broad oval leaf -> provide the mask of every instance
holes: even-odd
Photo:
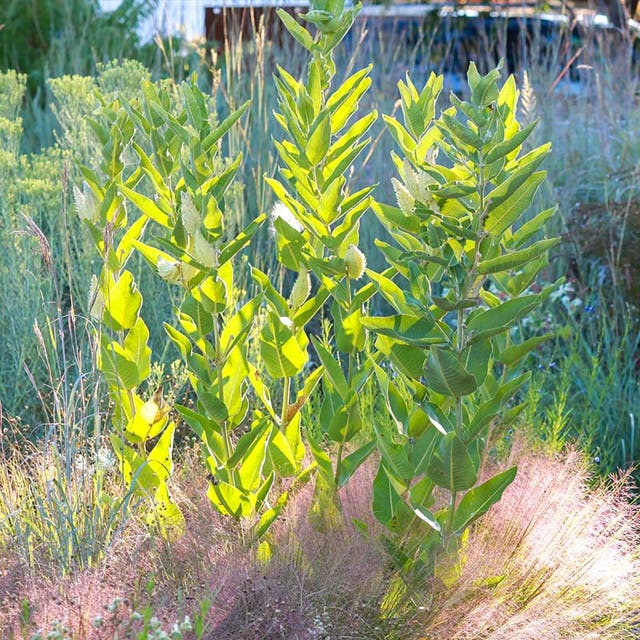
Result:
[[[503,472],[498,474],[482,484],[474,488],[467,492],[456,509],[453,520],[453,530],[456,534],[460,534],[474,521],[488,511],[489,508],[500,500],[505,489],[511,484],[515,477],[517,472],[517,467],[513,467]]]
[[[465,445],[455,432],[451,432],[442,438],[440,444],[434,452],[426,474],[436,485],[446,488],[455,493],[473,487],[477,480],[477,473],[475,465]]]

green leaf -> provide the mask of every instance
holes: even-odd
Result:
[[[226,451],[226,443],[222,434],[216,427],[209,418],[182,405],[176,404],[175,408],[184,421],[186,422],[213,454],[217,461],[226,460],[227,456]]]
[[[366,338],[365,328],[361,321],[362,315],[360,308],[346,315],[338,304],[334,303],[332,311],[335,320],[334,329],[336,344],[339,350],[345,353],[355,353],[364,349]]]
[[[538,214],[532,219],[521,226],[518,230],[513,233],[512,240],[512,245],[516,248],[522,245],[534,235],[543,228],[547,221],[553,217],[557,212],[557,206],[555,206],[544,210]]]
[[[492,343],[490,339],[478,340],[466,346],[462,354],[462,363],[466,370],[473,375],[478,386],[482,385],[487,375],[492,353]]]
[[[328,162],[332,162],[344,154],[348,150],[353,148],[354,146],[371,127],[377,119],[378,113],[374,111],[357,120],[338,138],[333,142],[328,151],[327,156]],[[335,121],[332,118],[332,127]]]
[[[305,260],[303,250],[307,245],[307,241],[301,232],[290,226],[290,224],[280,218],[276,218],[273,222],[273,227],[277,233],[275,237],[279,261],[287,268],[296,271],[299,269],[300,264],[304,264]]]
[[[289,306],[286,299],[279,293],[273,285],[268,275],[253,266],[251,272],[252,277],[255,281],[262,289],[271,309],[282,317],[286,317],[289,313]]]
[[[340,365],[333,357],[329,351],[318,341],[316,337],[312,335],[311,338],[312,341],[325,372],[325,377],[329,379],[338,392],[342,400],[346,402],[350,399],[353,393],[348,383]]]
[[[401,532],[405,530],[405,527],[411,516],[411,512],[398,493],[390,481],[386,470],[383,464],[380,464],[378,471],[373,483],[373,505],[372,503],[373,514],[376,519],[392,531]]]
[[[268,451],[274,466],[280,478],[286,478],[295,475],[299,467],[298,461],[293,451],[285,434],[276,428],[273,428],[271,435]]]
[[[202,140],[202,146],[204,151],[209,152],[211,148],[235,123],[247,110],[251,106],[251,102],[249,99],[237,109],[230,114],[212,131]]]
[[[376,347],[387,356],[397,371],[413,380],[420,380],[423,376],[427,352],[422,348],[399,343],[389,338],[383,336],[379,336],[376,341]]]
[[[136,286],[133,276],[129,271],[123,271],[116,281],[112,274],[107,274],[108,282],[103,294],[104,300],[104,313],[103,320],[108,327],[115,331],[120,331],[132,328],[137,321],[140,308],[142,304],[142,297]]]
[[[172,421],[166,427],[147,457],[148,465],[159,479],[164,482],[170,477],[173,471],[173,461],[172,459],[173,447],[176,424]]]
[[[337,487],[344,487],[355,472],[369,457],[376,450],[376,440],[374,439],[363,445],[342,459],[339,471],[337,477]]]
[[[411,159],[413,157],[416,146],[416,143],[407,131],[398,121],[391,117],[383,114],[383,119],[388,129],[406,156]]]
[[[420,505],[413,504],[412,507],[413,511],[418,518],[429,525],[433,529],[440,534],[442,528],[433,514],[426,508]]]
[[[187,295],[178,314],[178,318],[183,328],[191,335],[195,335],[199,337],[205,336],[213,331],[213,317],[193,295]]]
[[[372,365],[377,379],[384,396],[387,408],[396,425],[400,431],[407,429],[409,422],[409,414],[405,400],[394,384],[390,380],[383,368],[378,365],[375,361],[371,360]]]
[[[487,165],[492,163],[507,156],[520,147],[529,136],[539,121],[536,120],[519,131],[510,138],[498,143],[489,150],[484,157],[484,163]]]
[[[150,374],[152,352],[148,345],[148,341],[150,336],[149,331],[142,318],[138,317],[134,325],[127,334],[123,343],[124,349],[131,358],[136,364],[138,376],[141,382],[147,378]]]
[[[182,355],[183,359],[185,359],[191,354],[192,346],[189,338],[172,326],[165,322],[163,326],[168,336],[177,347]]]
[[[308,355],[306,349],[302,348],[292,329],[273,313],[269,313],[269,318],[260,335],[260,352],[269,375],[274,378],[292,377],[300,372],[308,360]]]
[[[501,351],[497,358],[498,361],[508,366],[511,366],[517,362],[541,344],[553,337],[553,334],[547,334],[540,336],[535,336],[526,340],[521,343],[513,345]]]
[[[443,340],[439,331],[436,336],[432,331],[435,325],[435,321],[429,318],[420,318],[410,315],[399,314],[394,316],[374,316],[362,317],[360,320],[362,326],[369,330],[379,334],[385,335],[407,344],[423,347],[433,344],[434,340],[440,341]]]
[[[256,524],[255,534],[258,539],[262,538],[267,532],[271,526],[275,521],[283,509],[286,505],[289,496],[288,492],[285,492],[279,496],[274,506],[267,510],[261,517],[257,525]]]
[[[255,508],[255,496],[225,481],[216,479],[215,483],[211,482],[207,491],[207,496],[215,508],[224,515],[230,515],[237,519],[253,515]]]
[[[107,336],[103,334],[101,337],[101,346],[98,359],[98,367],[103,373],[109,385],[113,387],[120,387],[126,389],[135,389],[142,381],[140,376],[137,362],[134,360],[129,350],[124,349],[117,341],[109,341]]]
[[[331,117],[329,111],[323,111],[318,117],[312,126],[307,144],[305,148],[305,154],[312,166],[317,166],[325,157],[329,148],[331,140]]]
[[[540,171],[530,176],[524,184],[517,187],[508,197],[502,198],[496,193],[497,189],[490,194],[491,202],[485,224],[486,230],[492,235],[498,236],[511,227],[532,204],[538,188],[546,178],[546,172]]]
[[[372,69],[373,65],[369,66],[358,71],[344,81],[344,83],[327,99],[327,107],[331,113],[331,125],[332,133],[336,133],[340,131],[354,114],[357,113],[359,101],[369,88],[371,84],[371,78],[368,76]]]
[[[321,447],[315,438],[311,429],[306,429],[306,436],[309,443],[309,447],[318,469],[318,473],[324,480],[325,484],[332,487],[335,486],[333,467],[331,459],[325,451]]]
[[[458,397],[472,393],[478,386],[476,379],[460,362],[457,355],[449,348],[433,346],[429,351],[424,371],[427,386],[437,392],[451,396]]]
[[[467,76],[469,87],[471,90],[471,95],[472,103],[482,107],[486,107],[498,99],[499,93],[497,82],[500,76],[500,72],[499,67],[490,71],[484,76],[480,75],[474,62],[471,62],[469,66]]]
[[[437,485],[445,488],[455,493],[473,487],[477,480],[477,472],[472,458],[463,442],[455,432],[451,432],[442,438],[432,457],[431,462],[427,470],[427,476]]]
[[[203,280],[201,284],[194,290],[192,290],[192,294],[202,305],[209,313],[214,314],[222,313],[227,307],[229,294],[225,282],[218,277],[209,276]]]
[[[382,274],[377,273],[367,268],[366,272],[369,277],[376,285],[380,293],[399,314],[420,317],[426,315],[427,311],[422,305],[399,287],[394,281]]]
[[[227,408],[223,401],[217,395],[211,391],[210,385],[205,382],[199,381],[196,385],[196,392],[198,399],[202,406],[208,418],[218,425],[221,425],[228,419],[229,415]]]
[[[149,525],[159,527],[162,537],[168,540],[172,540],[184,533],[185,527],[185,520],[183,515],[179,508],[171,498],[166,482],[161,482],[154,493],[152,507],[147,515],[146,520]]]
[[[264,418],[253,424],[249,432],[240,437],[233,453],[227,463],[229,469],[237,468],[236,474],[240,485],[244,491],[256,491],[260,485],[262,476],[262,471],[267,458],[267,450],[269,443],[271,422]]]
[[[500,500],[505,489],[511,484],[515,477],[517,472],[517,468],[513,467],[503,472],[498,474],[482,484],[474,488],[467,492],[456,509],[453,520],[452,528],[455,533],[459,535],[473,522],[488,511],[490,507]]]
[[[244,247],[248,245],[251,239],[260,228],[266,219],[266,215],[262,214],[256,218],[243,230],[221,248],[218,259],[218,266],[222,266],[229,260],[238,254]]]
[[[495,329],[506,328],[514,324],[537,306],[546,296],[539,294],[533,294],[509,300],[493,308],[475,313],[468,321],[468,329],[472,330],[476,333],[479,333]]]
[[[417,477],[425,473],[431,463],[431,459],[436,445],[445,433],[441,432],[442,427],[438,428],[434,425],[426,430],[422,435],[414,438],[413,442],[409,447],[409,461],[413,468],[414,477]]]
[[[326,429],[327,435],[332,441],[342,443],[349,442],[361,430],[363,425],[358,403],[354,394],[351,402],[341,406],[333,413]]]
[[[166,228],[170,228],[170,212],[162,210],[158,204],[153,200],[123,185],[119,185],[120,192],[132,202],[142,213],[162,226]]]
[[[144,458],[137,454],[135,450],[128,446],[116,435],[112,433],[109,437],[111,443],[115,454],[118,459],[120,471],[125,482],[128,485],[139,494],[141,492],[147,495],[154,491],[158,485],[159,481],[155,474]]]
[[[444,134],[448,134],[456,146],[468,145],[472,150],[478,150],[482,148],[483,142],[481,138],[470,128],[462,123],[454,117],[446,113],[442,113],[441,121],[435,123]]]
[[[289,32],[303,47],[309,51],[313,48],[314,44],[313,36],[307,30],[295,20],[296,19],[281,7],[276,10],[279,17],[282,21]]]
[[[377,445],[382,460],[386,466],[394,475],[397,480],[407,489],[413,476],[413,468],[409,461],[407,449],[401,444],[394,441],[394,429],[389,425],[378,423],[374,423],[374,427],[377,437]]]
[[[539,241],[524,249],[516,251],[508,252],[496,258],[481,261],[478,266],[478,272],[482,274],[488,274],[517,269],[538,258],[554,246],[559,243],[560,238],[552,238]]]

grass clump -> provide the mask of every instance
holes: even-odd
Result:
[[[434,597],[433,610],[437,612],[428,625],[434,631],[426,636],[434,640],[474,639],[478,640],[582,638],[630,638],[638,619],[637,602],[640,586],[640,561],[638,553],[637,507],[628,502],[629,485],[621,478],[588,490],[591,478],[588,466],[579,452],[571,449],[564,458],[529,450],[518,442],[512,455],[520,468],[516,479],[501,501],[478,526],[472,534],[460,580],[451,588],[442,590]]]
[[[528,640],[571,638],[607,640],[629,639],[638,621],[637,602],[640,595],[640,558],[638,554],[637,507],[628,502],[629,485],[623,478],[589,489],[592,478],[582,455],[573,449],[564,457],[535,450],[519,439],[504,465],[517,464],[520,472],[501,500],[469,533],[457,579],[416,584],[393,606],[380,611],[393,575],[369,510],[372,466],[361,469],[341,495],[346,522],[335,530],[321,533],[309,524],[307,513],[312,496],[311,486],[298,491],[273,529],[274,557],[265,564],[257,547],[244,543],[242,528],[216,516],[199,489],[206,479],[194,473],[189,455],[177,466],[175,490],[187,521],[185,536],[169,545],[152,536],[135,519],[115,538],[107,560],[61,579],[40,564],[37,574],[25,575],[14,562],[3,563],[3,604],[0,608],[0,627],[4,638],[46,630],[65,627],[70,640],[150,638],[153,625],[169,634],[176,621],[190,620],[194,631],[185,631],[183,637],[222,640],[229,638],[287,640],[337,639]],[[371,535],[365,536],[353,522],[367,523]],[[138,635],[146,625],[148,636]]]

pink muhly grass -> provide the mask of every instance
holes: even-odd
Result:
[[[524,450],[517,455],[518,475],[505,493],[501,502],[495,505],[472,532],[463,553],[466,561],[459,580],[452,586],[436,592],[426,637],[430,640],[597,640],[619,640],[633,638],[630,630],[640,621],[640,555],[638,551],[639,509],[629,503],[626,484],[620,479],[589,491],[589,473],[581,455],[570,450],[563,459]]]
[[[375,531],[375,524],[370,514],[371,482],[368,471],[363,470],[353,478],[353,482],[340,493],[342,514],[323,528],[313,527],[308,516],[312,501],[313,485],[308,485],[293,496],[283,517],[275,525],[270,537],[274,554],[269,564],[263,565],[253,556],[252,561],[242,563],[233,581],[227,581],[221,591],[227,594],[226,598],[215,598],[211,613],[211,639],[222,640],[241,637],[245,640],[310,640],[314,638],[385,638],[381,631],[373,628],[377,617],[378,603],[386,587],[385,565],[386,558],[374,535],[366,539],[352,523],[353,516],[364,521]],[[226,601],[226,615],[221,619],[219,606]]]

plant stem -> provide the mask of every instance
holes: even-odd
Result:
[[[218,388],[219,400],[224,403],[224,393],[222,367],[222,355],[220,351],[221,347],[220,342],[220,334],[218,324],[218,318],[216,315],[213,319],[214,341],[214,346],[216,358],[215,364]],[[225,420],[222,425],[225,448],[225,454],[228,459],[231,456],[232,448],[230,437]]]
[[[281,428],[283,431],[286,426],[287,422],[287,413],[289,405],[290,391],[290,384],[291,380],[288,376],[283,379],[283,391],[281,413]]]

